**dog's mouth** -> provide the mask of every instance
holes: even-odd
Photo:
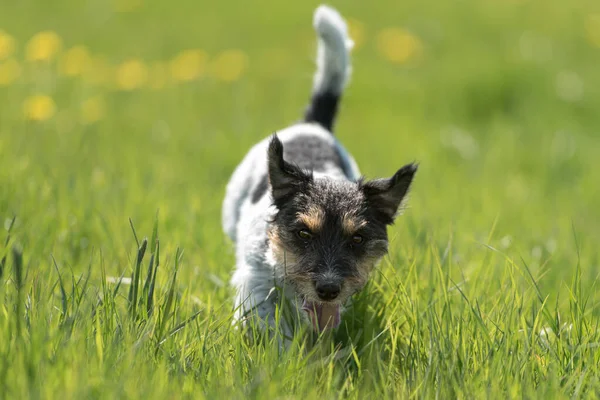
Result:
[[[304,299],[302,309],[307,312],[307,314],[312,324],[314,330],[319,333],[329,329],[337,328],[340,324],[341,320],[341,308],[340,304],[312,302]]]

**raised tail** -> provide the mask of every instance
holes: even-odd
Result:
[[[318,36],[317,67],[314,79],[311,101],[305,113],[305,121],[318,123],[330,131],[332,130],[341,95],[351,73],[350,53],[353,43],[348,34],[347,26],[341,15],[335,9],[322,5],[315,10],[313,24]]]

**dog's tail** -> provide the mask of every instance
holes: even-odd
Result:
[[[315,10],[313,24],[318,36],[317,68],[314,79],[311,101],[305,113],[305,122],[317,122],[331,132],[342,92],[347,82],[351,72],[350,53],[353,43],[348,34],[347,26],[341,15],[335,9],[322,5]]]

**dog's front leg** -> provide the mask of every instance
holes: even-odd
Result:
[[[252,274],[243,274],[244,269],[238,269],[232,280],[236,289],[235,308],[235,320],[242,325],[249,338],[254,340],[260,337],[275,337],[282,349],[290,344],[292,337],[292,324],[289,318],[293,318],[286,305],[283,295],[273,282],[258,279]]]

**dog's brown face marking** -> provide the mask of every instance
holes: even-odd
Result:
[[[277,261],[278,265],[282,267],[282,271],[281,271],[286,278],[291,278],[295,280],[310,280],[310,276],[308,276],[301,271],[299,267],[299,260],[300,256],[293,251],[290,247],[285,245],[285,240],[282,236],[282,233],[276,226],[271,226],[268,231],[269,245],[275,259]]]
[[[317,206],[310,206],[307,211],[297,213],[298,220],[304,224],[310,231],[315,232],[319,232],[323,226],[325,221],[325,214],[321,208]]]
[[[362,228],[366,226],[367,221],[362,218],[351,212],[347,212],[343,214],[342,221],[342,229],[344,234],[350,236],[354,235],[357,232]]]

